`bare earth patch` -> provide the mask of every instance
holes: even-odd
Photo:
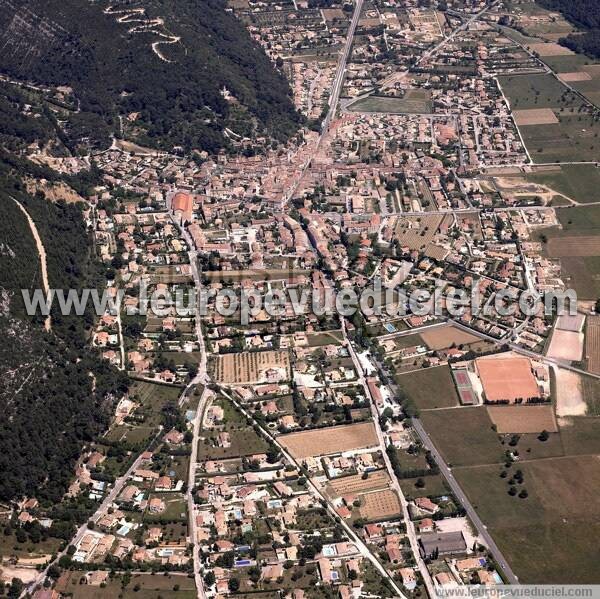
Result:
[[[583,349],[584,334],[578,332],[555,329],[552,335],[550,346],[547,353],[548,357],[571,361],[577,361],[581,360]]]
[[[530,50],[537,53],[540,57],[563,56],[574,55],[575,53],[571,50],[559,44],[555,43],[534,43],[529,46]]]
[[[365,494],[360,496],[361,504],[360,511],[360,515],[367,520],[377,519],[401,514],[401,507],[399,499],[397,495],[394,491],[388,489]]]
[[[561,73],[557,75],[559,79],[564,82],[574,82],[587,81],[592,79],[590,73],[583,71],[574,71],[576,72]]]
[[[575,236],[573,237],[554,237],[549,239],[547,243],[547,251],[550,257],[554,258],[567,257],[582,257],[595,256],[600,254],[600,237],[596,236]]]
[[[531,433],[539,433],[544,430],[551,432],[557,432],[558,428],[552,406],[548,405],[532,406],[522,405],[520,406],[488,406],[487,409],[489,416],[497,428],[498,433],[516,433],[520,434]]]
[[[423,340],[428,347],[433,350],[438,350],[451,347],[453,343],[459,345],[473,343],[478,341],[477,337],[467,332],[463,331],[451,326],[445,326],[423,331],[420,335]]]
[[[561,418],[560,425],[564,425],[564,417],[572,416],[585,415],[587,407],[583,397],[580,374],[553,366],[556,379],[556,415]]]
[[[552,108],[541,108],[537,109],[528,109],[516,110],[512,113],[518,126],[536,125],[553,124],[560,123]]]
[[[277,439],[295,458],[302,458],[325,455],[376,446],[378,442],[373,423],[369,422],[339,426],[282,435]]]

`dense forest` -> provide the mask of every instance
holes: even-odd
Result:
[[[52,333],[44,333],[41,316],[27,317],[20,290],[41,287],[40,264],[37,250],[26,218],[14,200],[18,200],[35,222],[46,250],[49,282],[55,288],[103,287],[105,283],[105,267],[95,259],[80,205],[48,202],[41,193],[33,195],[26,192],[24,178],[59,180],[61,176],[20,156],[22,148],[32,143],[45,144],[56,135],[52,120],[23,111],[23,97],[17,89],[13,92],[0,85],[0,268],[0,331],[4,341],[0,348],[0,411],[4,417],[0,420],[0,500],[15,499],[23,495],[36,496],[47,503],[59,501],[73,475],[74,465],[83,445],[105,429],[112,412],[112,403],[127,390],[127,378],[103,360],[87,343],[93,316],[90,311],[84,318],[52,312]],[[94,171],[77,177],[61,177],[64,182],[84,189],[94,181]]]
[[[577,52],[586,54],[596,58],[600,57],[600,3],[596,0],[538,0],[539,4],[547,9],[561,12],[565,18],[575,25],[587,31],[580,34],[572,34],[561,39],[560,42],[564,45]]]
[[[79,143],[106,147],[112,134],[119,135],[124,122],[126,135],[141,143],[167,150],[177,147],[214,151],[228,144],[222,129],[243,123],[282,140],[296,131],[301,118],[294,108],[287,82],[233,14],[226,11],[223,0],[195,0],[128,2],[88,2],[84,0],[0,0],[0,70],[12,77],[48,86],[68,86],[77,100],[77,110],[73,111],[68,122],[68,136]],[[122,12],[136,7],[144,7],[145,15]],[[152,25],[152,19],[161,19],[164,25]]]

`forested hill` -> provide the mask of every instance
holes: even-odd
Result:
[[[58,147],[53,120],[31,106],[28,113],[23,110],[27,98],[19,90],[0,83],[0,204],[0,330],[3,342],[0,346],[0,469],[0,501],[34,495],[47,503],[58,502],[66,490],[74,472],[74,465],[83,445],[105,430],[114,408],[113,404],[127,389],[127,377],[111,366],[88,344],[89,330],[93,316],[90,309],[85,318],[60,315],[56,309],[52,314],[52,332],[46,333],[42,327],[43,317],[27,317],[19,290],[41,287],[39,255],[27,220],[15,200],[20,203],[35,222],[45,249],[50,287],[58,288],[103,287],[106,283],[104,265],[95,260],[80,204],[51,203],[40,194],[28,194],[24,181],[43,177],[51,181],[62,179],[60,175],[30,162],[21,155],[23,147],[33,144],[46,145],[52,141]],[[63,184],[81,185],[82,191],[95,175],[91,171],[78,180],[62,177]]]
[[[253,130],[284,139],[296,130],[301,118],[294,108],[287,82],[233,14],[226,11],[223,0],[144,0],[139,2],[74,0],[0,0],[0,71],[13,78],[48,86],[69,86],[80,110],[73,117],[79,131],[100,146],[107,144],[112,133],[119,135],[124,124],[126,136],[140,143],[169,150],[176,146],[214,151],[227,143],[222,131],[226,127],[243,134]]]
[[[561,12],[565,18],[575,25],[585,30],[582,34],[573,34],[561,39],[559,42],[577,52],[584,53],[596,58],[600,57],[600,2],[597,0],[538,0],[538,3],[545,8]]]

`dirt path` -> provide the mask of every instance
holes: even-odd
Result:
[[[19,201],[14,198],[12,198],[25,216],[28,222],[37,247],[38,253],[40,258],[42,282],[44,293],[48,296],[50,292],[47,270],[47,262],[45,249],[35,223],[23,205]],[[45,319],[44,326],[47,332],[51,330],[51,318],[49,314]]]

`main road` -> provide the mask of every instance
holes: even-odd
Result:
[[[358,382],[363,388],[365,395],[369,400],[373,423],[375,428],[384,461],[393,489],[399,497],[402,509],[405,526],[411,549],[430,598],[436,598],[435,587],[429,571],[421,556],[414,524],[409,513],[408,504],[394,471],[389,457],[386,450],[387,443],[379,421],[380,416],[366,381],[363,367],[347,334],[345,323],[345,319],[341,317],[342,330],[345,342],[358,375]]]
[[[482,539],[497,563],[501,568],[510,584],[519,584],[518,578],[514,573],[506,559],[498,547],[464,492],[456,480],[451,470],[427,433],[418,418],[412,418],[413,426],[425,448],[431,452],[440,470],[454,494],[463,506],[469,518],[478,531],[478,534]]]
[[[482,521],[478,515],[470,501],[456,480],[451,470],[437,449],[418,418],[413,418],[412,421],[414,429],[425,448],[430,451],[436,462],[440,470],[452,491],[464,508],[469,518],[477,530],[478,536],[483,539],[494,559],[503,571],[507,580],[512,584],[518,584],[518,579],[512,570],[508,562],[498,547]],[[396,384],[387,377],[388,382],[387,386],[392,392],[397,393],[398,389]],[[384,374],[383,369],[383,365],[377,359],[373,358],[380,374]]]

